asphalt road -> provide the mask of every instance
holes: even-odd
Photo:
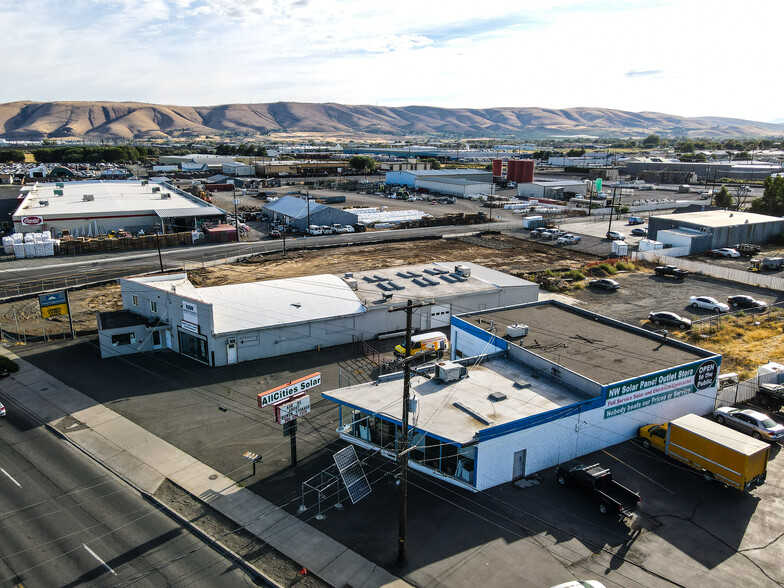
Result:
[[[17,410],[14,404],[7,402],[8,416],[0,418],[0,511],[0,586],[205,586],[250,586],[254,583],[243,570],[217,553],[123,483]]]
[[[490,224],[467,225],[434,227],[425,229],[406,229],[314,237],[303,237],[267,240],[262,241],[211,245],[162,250],[160,260],[157,251],[107,256],[81,256],[72,260],[62,257],[33,260],[41,263],[27,264],[11,261],[0,267],[0,300],[17,296],[113,279],[143,273],[182,268],[187,264],[189,268],[201,265],[209,265],[220,260],[253,255],[292,250],[343,244],[368,244],[403,239],[466,233],[490,229],[501,230],[520,225],[520,221],[507,221]]]

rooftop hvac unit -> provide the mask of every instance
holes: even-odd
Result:
[[[171,199],[171,194],[169,193],[161,193],[161,199]]]
[[[55,189],[54,191],[54,195],[57,196],[63,196],[64,193],[62,189]]]
[[[353,290],[358,290],[358,280],[355,279],[350,277],[346,277],[348,278],[344,278],[344,282]]]
[[[344,274],[344,278],[353,278],[354,276],[353,272],[345,272]]]
[[[455,273],[464,277],[469,277],[471,274],[471,268],[465,265],[457,265],[456,264],[454,273]]]
[[[47,200],[41,200],[40,199],[39,204],[43,207],[49,206],[49,201]]]
[[[83,201],[85,202],[89,202],[94,201],[94,195],[92,194],[84,194],[83,197]]]
[[[384,300],[391,300],[393,296],[393,294],[391,293],[386,293],[386,292],[382,294]]]
[[[467,371],[466,367],[450,361],[440,362],[436,365],[436,371],[435,375],[436,379],[446,383],[460,380],[467,375]]]
[[[156,186],[152,187],[152,193],[156,193],[160,192],[160,186]]]
[[[56,182],[55,186],[57,187],[55,188],[64,188],[64,183],[62,182]]]
[[[148,185],[148,180],[141,180],[141,186],[145,186]]]
[[[515,323],[515,324],[506,326],[506,333],[508,337],[515,338],[519,338],[527,336],[529,332],[529,325],[522,325]]]

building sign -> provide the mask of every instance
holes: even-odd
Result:
[[[661,373],[638,378],[610,387],[606,388],[605,419],[623,414],[692,393],[706,390],[716,385],[719,366],[716,360],[710,360],[670,370]]]
[[[245,335],[239,337],[239,344],[243,346],[253,346],[259,344],[259,334],[249,334]]]
[[[309,413],[311,407],[309,395],[303,395],[292,400],[275,406],[275,423],[285,424]]]
[[[305,392],[321,383],[321,373],[317,372],[293,381],[289,383],[258,394],[258,404],[260,408],[281,403],[291,397]]]
[[[186,321],[181,321],[181,327],[183,330],[198,334],[199,330],[198,325],[193,324]]]
[[[56,316],[68,315],[69,311],[66,294],[63,290],[62,292],[44,294],[39,296],[39,304],[42,318],[47,319]]]
[[[40,216],[26,216],[21,218],[21,225],[31,226],[43,224],[44,219]]]
[[[197,333],[199,332],[198,325],[199,325],[198,316],[198,308],[196,304],[192,302],[182,301],[182,328],[189,331]]]

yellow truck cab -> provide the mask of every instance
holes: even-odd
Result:
[[[445,352],[449,350],[449,341],[446,335],[441,332],[429,332],[431,333],[418,334],[411,337],[412,346],[410,355],[414,356],[425,353],[431,353],[435,354],[439,357],[443,356]],[[398,357],[405,357],[406,353],[405,340],[394,348],[394,354]]]

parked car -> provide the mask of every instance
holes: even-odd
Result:
[[[310,225],[308,229],[308,233],[311,235],[315,236],[319,236],[323,235],[323,231],[321,227],[316,225]]]
[[[346,227],[340,224],[333,224],[332,227],[333,232],[337,234],[342,234],[348,232]]]
[[[717,422],[735,429],[750,435],[754,438],[769,441],[776,441],[784,439],[784,425],[779,424],[766,414],[750,409],[740,409],[732,407],[721,407],[714,410],[714,416]]]
[[[647,229],[638,227],[631,230],[631,235],[638,236],[647,236]]]
[[[620,288],[620,284],[616,281],[611,279],[605,278],[597,279],[589,281],[589,286],[612,291]]]
[[[655,267],[654,271],[656,275],[663,276],[670,276],[674,277],[679,280],[683,280],[687,276],[689,272],[687,270],[681,269],[676,266],[672,265],[668,265],[664,266],[659,266]]]
[[[282,237],[282,233],[279,230],[275,229],[269,233],[269,236],[272,238],[280,238]]]
[[[541,227],[540,228],[536,228],[532,230],[529,234],[529,237],[534,238],[541,238],[543,233],[547,230]]]
[[[344,225],[345,232],[348,233],[354,233],[355,231],[354,227],[351,225]]]
[[[334,233],[333,227],[325,225],[321,227],[322,231],[324,235],[329,235]]]
[[[557,239],[557,244],[564,245],[577,243],[581,241],[581,237],[573,234],[565,234]]]
[[[629,225],[633,225],[644,224],[645,222],[643,218],[634,216],[630,216],[628,219],[628,223]]]
[[[689,302],[693,308],[701,308],[714,311],[715,312],[727,312],[731,309],[728,304],[720,302],[713,297],[699,296],[690,296]]]
[[[617,231],[608,231],[606,234],[606,238],[610,240],[625,240],[626,236],[624,234]]]
[[[678,327],[687,329],[692,327],[692,321],[675,313],[667,311],[658,311],[649,313],[648,320],[657,326],[664,325]]]
[[[365,232],[367,229],[367,225],[364,223],[356,223],[351,226],[354,228],[355,232]]]
[[[549,240],[556,239],[564,235],[566,232],[559,229],[547,229],[541,233],[541,238],[544,240]]]
[[[629,489],[613,479],[610,471],[597,463],[588,465],[577,460],[573,460],[557,466],[555,474],[557,482],[563,486],[573,485],[593,498],[600,512],[606,515],[614,514],[619,515],[629,514],[641,501],[639,494]]]
[[[6,416],[6,409],[2,403],[0,401],[0,416]]]
[[[741,257],[741,253],[733,248],[721,248],[709,250],[709,254],[716,257],[723,257],[732,258]]]
[[[746,309],[765,309],[769,306],[766,302],[754,299],[753,297],[745,295],[728,296],[727,303],[735,308]]]

